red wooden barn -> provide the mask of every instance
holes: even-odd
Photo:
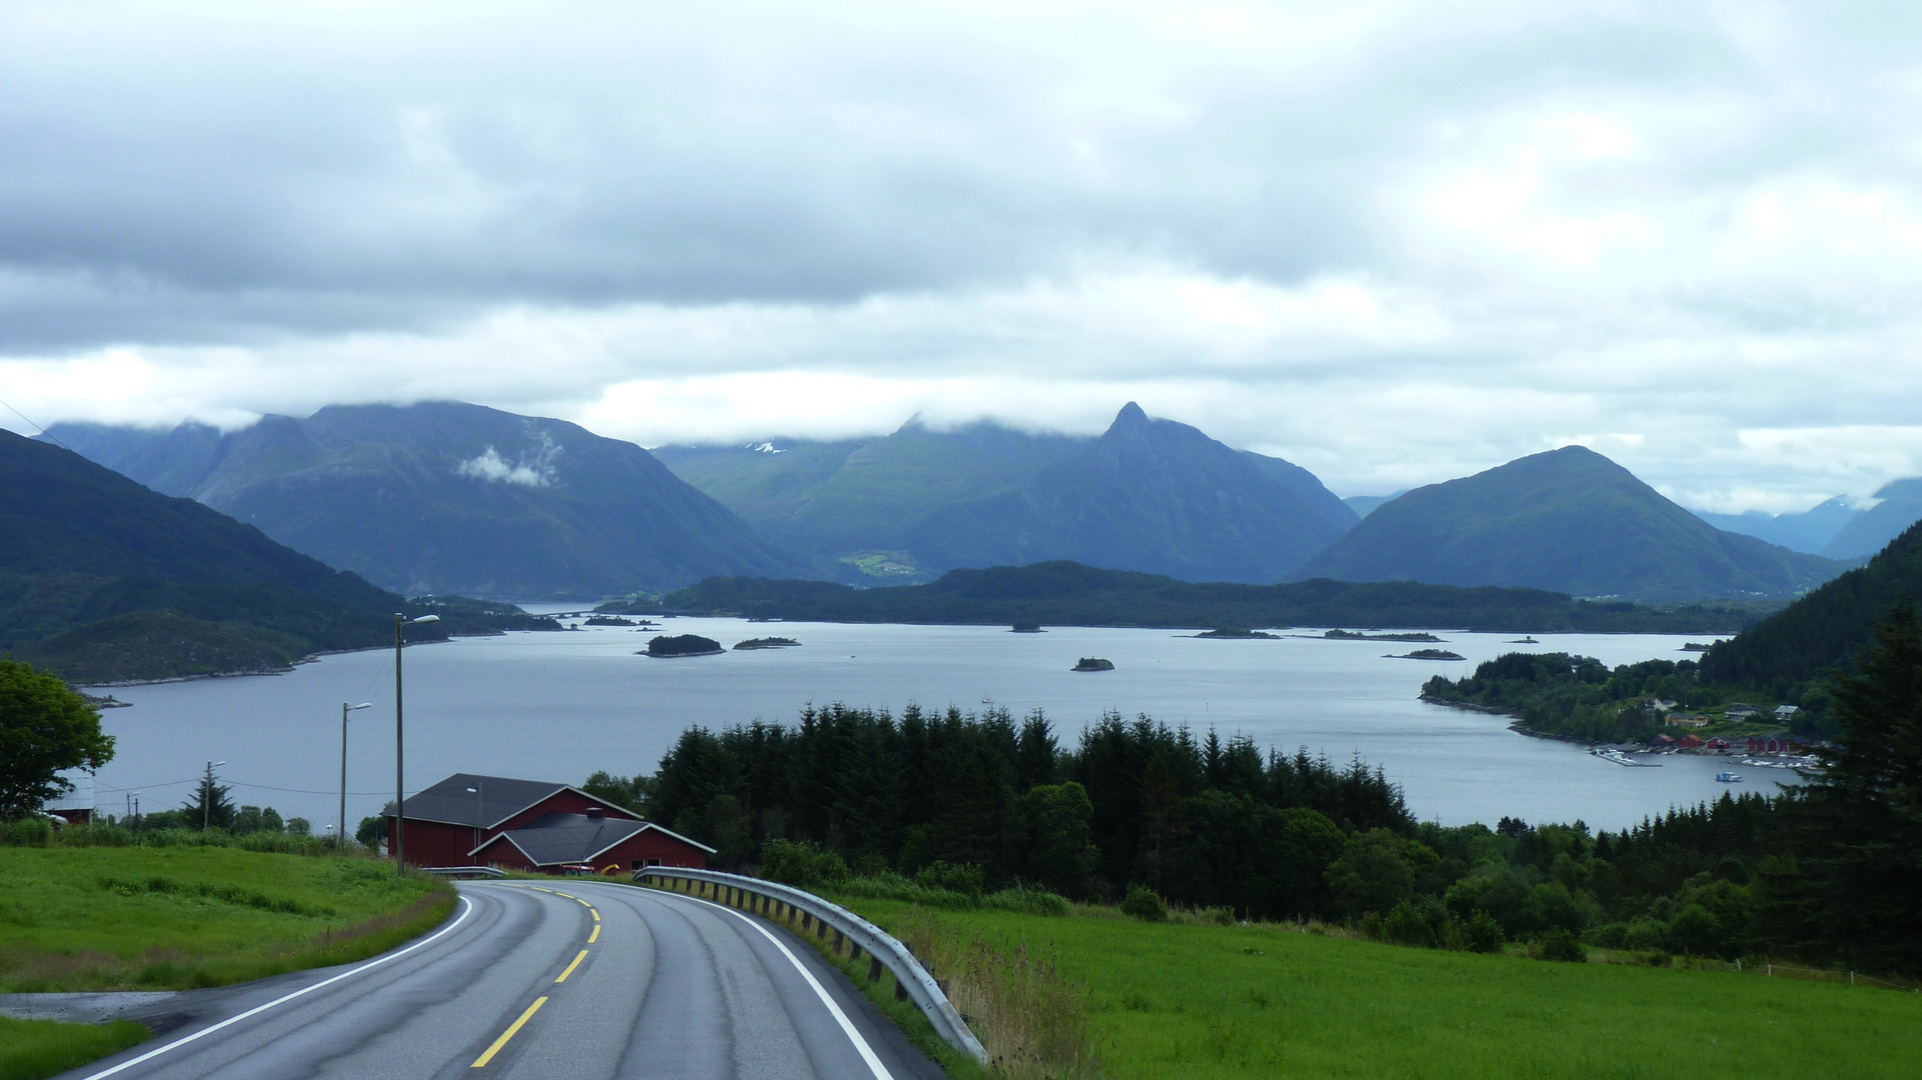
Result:
[[[597,869],[613,866],[631,870],[651,865],[703,868],[714,849],[639,818],[636,814],[568,785],[471,774],[456,774],[408,798],[403,805],[405,854],[409,863],[425,867],[488,865],[557,872],[564,865],[590,863]]]

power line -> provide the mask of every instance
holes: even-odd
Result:
[[[0,405],[4,407],[37,430],[45,437],[56,445],[71,452],[78,453],[55,437],[50,434],[46,429],[6,402],[0,399]]]

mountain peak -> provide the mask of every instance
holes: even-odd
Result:
[[[1149,422],[1149,418],[1137,403],[1130,401],[1120,410],[1111,426],[1111,430],[1138,427],[1145,427]]]

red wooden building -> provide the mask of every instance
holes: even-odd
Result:
[[[408,798],[403,805],[405,854],[410,864],[429,867],[499,864],[504,867],[558,872],[561,866],[591,862],[598,870],[611,865],[631,870],[654,864],[704,869],[712,848],[640,819],[636,814],[568,785],[471,774],[456,774]]]

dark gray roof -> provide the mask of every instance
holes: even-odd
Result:
[[[582,814],[547,813],[522,828],[499,834],[510,840],[537,865],[550,865],[584,862],[651,826],[648,822],[611,818],[591,818]]]
[[[458,773],[404,800],[405,818],[474,827],[491,828],[568,786],[564,784],[471,774]],[[478,795],[468,788],[479,788]]]

